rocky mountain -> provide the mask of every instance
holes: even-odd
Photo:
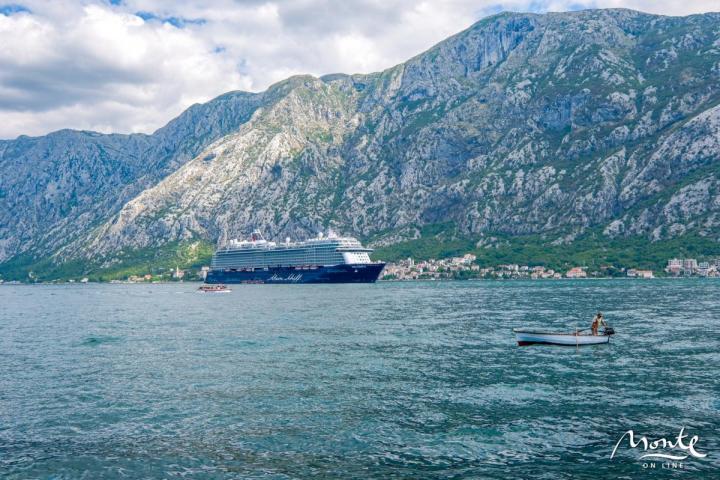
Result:
[[[152,135],[106,135],[93,132],[64,130],[34,138],[22,136],[13,141],[0,141],[0,263],[24,252],[44,253],[54,251],[76,238],[80,238],[119,210],[130,200],[180,167],[213,141],[235,130],[249,118],[259,105],[262,95],[233,91],[203,105],[195,105]]]
[[[628,10],[592,10],[544,15],[505,13],[489,17],[401,65],[370,75],[295,76],[259,94],[232,93],[192,109],[153,135],[110,136],[81,132],[60,132],[36,139],[20,138],[0,145],[0,261],[20,254],[53,255],[54,261],[102,258],[105,266],[119,253],[200,239],[214,243],[261,228],[269,237],[306,236],[328,227],[386,245],[420,237],[432,225],[447,238],[473,238],[479,246],[491,246],[497,237],[534,236],[549,244],[568,244],[591,233],[608,239],[639,238],[656,241],[692,234],[718,243],[720,229],[720,13],[668,18]]]

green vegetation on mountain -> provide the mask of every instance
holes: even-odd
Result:
[[[478,248],[477,243],[488,239],[460,239],[449,242],[433,237],[425,237],[377,249],[372,257],[389,261],[396,261],[410,257],[417,260],[438,259],[470,253],[477,255],[476,263],[484,267],[512,264],[543,266],[561,271],[578,266],[587,267],[589,271],[604,273],[613,269],[633,268],[650,269],[660,273],[667,264],[668,259],[685,257],[703,259],[720,258],[720,242],[694,234],[689,234],[682,237],[652,242],[637,237],[608,239],[596,231],[565,245],[553,245],[538,236],[496,236],[492,246]]]
[[[76,260],[58,263],[48,258],[35,259],[28,256],[19,256],[4,264],[0,275],[0,279],[8,281],[41,282],[60,280],[79,280],[86,278],[91,281],[125,280],[132,276],[152,275],[156,279],[170,280],[174,269],[189,270],[188,279],[197,279],[199,268],[209,265],[214,249],[212,245],[204,241],[184,241],[166,244],[159,248],[128,249],[108,258],[96,259],[92,261]]]

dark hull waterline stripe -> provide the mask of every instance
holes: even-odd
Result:
[[[307,270],[284,267],[271,268],[267,270],[245,271],[234,271],[217,269],[209,271],[205,283],[216,284],[260,283],[265,284],[296,284],[319,283],[374,283],[380,275],[384,267],[384,263],[374,263],[372,264],[346,264],[331,266],[320,266],[316,268]]]

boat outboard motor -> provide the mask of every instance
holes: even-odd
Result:
[[[614,328],[610,327],[605,327],[604,332],[604,334],[609,336],[610,335],[614,335],[615,333]]]

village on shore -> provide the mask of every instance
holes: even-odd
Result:
[[[382,280],[391,281],[469,279],[473,278],[488,279],[569,279],[623,277],[648,279],[656,277],[656,273],[662,276],[688,277],[692,276],[703,277],[720,277],[720,259],[699,262],[695,259],[669,259],[663,272],[656,272],[647,269],[615,267],[610,265],[593,269],[583,266],[574,266],[564,271],[557,270],[543,266],[533,266],[513,264],[506,264],[488,267],[482,267],[476,263],[477,257],[471,253],[461,256],[438,260],[434,259],[417,262],[411,258],[387,264],[383,273]]]

